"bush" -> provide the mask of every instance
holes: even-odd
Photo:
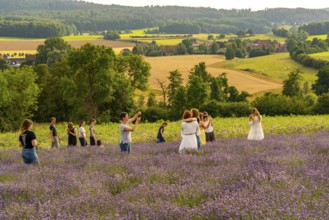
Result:
[[[313,111],[315,112],[313,113],[320,114],[329,114],[329,93],[326,93],[318,97],[317,103],[314,107]]]
[[[216,116],[225,117],[244,117],[249,115],[250,113],[250,107],[248,103],[246,102],[229,102],[225,103],[219,102],[213,100],[202,107],[202,111],[206,111],[213,117],[218,117]]]
[[[141,113],[142,111],[142,121],[155,122],[159,120],[169,120],[169,110],[158,107],[149,107],[147,108],[140,109]]]

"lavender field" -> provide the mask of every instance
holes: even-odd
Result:
[[[215,142],[207,144],[201,152],[189,154],[177,154],[179,142],[172,142],[158,145],[153,143],[134,143],[131,155],[121,155],[117,145],[108,145],[104,148],[80,147],[70,149],[62,148],[58,151],[40,149],[39,154],[41,167],[24,167],[19,150],[3,150],[0,155],[0,219],[266,219],[329,219],[329,133],[316,133],[311,134],[276,135],[268,136],[262,141],[248,141],[244,138],[235,138],[219,139]]]

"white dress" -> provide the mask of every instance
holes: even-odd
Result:
[[[261,115],[259,120],[258,116],[255,116],[253,120],[249,121],[250,129],[248,137],[248,140],[260,140],[264,139],[264,135],[262,126],[261,121],[262,117]]]
[[[181,131],[182,141],[179,147],[179,153],[181,153],[185,151],[198,150],[197,144],[197,140],[196,135],[199,134],[200,134],[199,125],[197,121],[193,121],[191,122],[182,122],[181,127]]]

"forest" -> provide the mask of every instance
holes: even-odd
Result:
[[[187,28],[186,33],[235,33],[240,30],[252,29],[256,33],[265,33],[270,32],[274,23],[301,25],[313,22],[329,21],[329,14],[327,9],[288,9],[282,8],[253,11],[249,9],[238,10],[234,9],[230,10],[206,8],[197,8],[173,6],[155,6],[133,7],[114,5],[102,5],[80,1],[66,0],[2,0],[0,11],[0,33],[5,32],[6,28],[5,23],[9,22],[13,28],[19,30],[20,25],[23,21],[37,26],[34,36],[26,32],[26,37],[40,37],[43,30],[41,23],[47,24],[56,23],[50,26],[55,34],[51,36],[61,36],[67,34],[73,34],[77,31],[82,32],[92,32],[108,30],[124,30],[155,27],[160,27],[161,30],[170,33],[180,33],[179,25],[185,24],[184,29]],[[22,33],[12,30],[13,37],[17,36],[22,37]]]

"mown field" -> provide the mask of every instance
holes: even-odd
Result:
[[[318,70],[311,68],[307,68],[289,58],[289,53],[281,53],[272,55],[253,58],[245,59],[235,59],[231,61],[225,61],[218,64],[214,67],[249,71],[280,80],[285,80],[290,72],[299,69],[302,73],[303,79],[312,83],[317,79],[316,75]]]
[[[299,133],[310,134],[316,132],[329,132],[329,115],[323,115],[321,116],[291,116],[263,117],[263,126],[265,135],[286,134],[294,134]],[[214,121],[215,136],[219,139],[228,138],[236,138],[247,137],[248,131],[249,131],[248,118],[215,118]],[[108,123],[104,124],[98,124],[94,127],[97,133],[97,139],[101,139],[105,144],[117,144],[119,141],[119,123]],[[148,142],[153,143],[155,142],[158,129],[162,122],[150,123],[144,122],[139,125],[137,130],[133,134],[133,142]],[[49,124],[35,124],[33,129],[36,134],[40,147],[46,149],[50,148]],[[0,136],[0,150],[11,149],[18,149],[18,130],[17,132],[1,133]],[[170,142],[181,140],[180,133],[180,121],[176,122],[169,122],[169,123],[165,130],[166,140]],[[67,136],[66,131],[67,123],[58,123],[57,128],[62,146],[67,146]]]
[[[107,145],[103,148],[91,147],[62,148],[58,151],[42,149],[38,152],[41,163],[40,167],[24,167],[19,152],[15,150],[8,150],[0,153],[0,219],[327,219],[329,215],[329,152],[328,133],[301,134],[287,135],[271,135],[267,134],[263,141],[249,141],[244,138],[217,139],[215,143],[207,143],[199,153],[183,154],[178,153],[179,142],[171,142],[163,144],[145,143],[134,143],[131,155],[124,155],[119,152],[117,145]]]
[[[38,46],[44,43],[45,39],[35,39],[5,38],[0,38],[0,53],[5,54],[9,53],[10,55],[22,53],[26,54],[27,53],[31,54],[35,54]],[[115,41],[103,40],[102,36],[96,35],[90,35],[85,36],[67,36],[62,38],[75,48],[78,48],[87,43],[90,43],[96,45],[102,45],[112,47],[115,52],[118,53],[125,48],[132,49],[135,45],[135,43],[119,41]]]
[[[224,56],[218,55],[186,55],[184,56],[177,56],[155,57],[145,57],[145,60],[151,64],[150,88],[160,90],[160,86],[157,80],[158,79],[167,83],[169,83],[167,77],[169,76],[169,72],[177,69],[181,72],[186,83],[190,72],[193,67],[201,62],[205,62],[207,67],[207,71],[213,75],[213,76],[217,76],[225,71],[227,73],[227,77],[229,81],[229,85],[236,86],[239,90],[243,90],[248,92],[251,94],[263,91],[266,91],[276,89],[280,89],[282,86],[281,81],[277,80],[276,81],[268,77],[261,77],[256,74],[250,74],[249,72],[222,67],[221,66],[222,62],[226,63]]]

